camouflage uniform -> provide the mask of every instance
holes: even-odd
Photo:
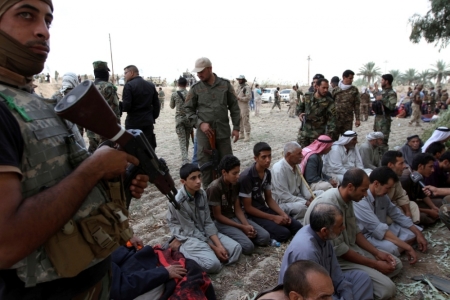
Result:
[[[238,103],[240,111],[240,138],[244,138],[244,129],[246,134],[250,134],[251,128],[249,120],[249,104],[248,104],[251,99],[251,90],[250,86],[246,83],[239,85],[236,89],[236,95],[238,99]]]
[[[104,98],[115,114],[117,118],[118,123],[121,124],[120,118],[119,101],[117,93],[117,87],[111,83],[103,81],[98,78],[96,78],[94,82],[95,87],[97,88]],[[99,144],[105,140],[104,138],[89,130],[86,130],[86,134],[89,140],[89,146],[88,150],[91,154],[98,148]],[[107,63],[101,61],[97,61],[93,63],[94,67],[94,71],[99,69],[108,70]]]
[[[194,84],[189,91],[185,103],[185,112],[192,125],[199,129],[201,124],[205,122],[209,124],[212,129],[216,131],[216,147],[219,153],[219,159],[228,154],[233,154],[231,144],[231,136],[228,112],[229,109],[233,126],[233,130],[239,130],[240,112],[235,92],[232,86],[228,80],[218,77],[215,73],[215,82],[211,85],[201,81]],[[207,137],[201,130],[197,130],[197,140],[198,146],[197,155],[200,168],[204,164],[210,161],[210,156],[203,150],[210,150],[211,146]],[[212,174],[211,170],[203,170],[202,177],[203,188],[206,189],[209,184],[212,180]]]
[[[310,145],[319,135],[326,134],[331,137],[335,137],[336,127],[336,113],[334,101],[331,97],[327,96],[323,98],[318,99],[314,97],[314,93],[306,92],[303,102],[299,102],[296,110],[298,115],[305,112],[306,121],[304,121],[302,127],[299,131],[297,142],[303,147]]]
[[[274,103],[272,109],[273,110],[277,105],[280,111],[281,111],[280,99],[281,97],[278,90],[275,90],[274,95]]]
[[[160,102],[160,106],[162,110],[164,107],[165,93],[161,90],[159,90],[158,95],[159,100]]]
[[[189,141],[190,134],[194,127],[190,124],[189,120],[186,115],[184,106],[186,97],[188,93],[186,89],[183,88],[178,91],[182,94],[183,98],[176,92],[172,93],[170,101],[170,108],[174,109],[176,107],[175,119],[176,125],[176,133],[178,137],[181,151],[182,160],[182,164],[189,163],[188,155]]]
[[[436,106],[436,93],[434,89],[432,90],[430,90],[430,92],[428,96],[430,107],[431,105],[431,110],[433,114],[434,112],[434,110]]]
[[[368,92],[367,92],[360,94],[360,113],[362,117],[362,121],[367,121],[368,119],[368,113],[370,105],[370,96]]]
[[[353,120],[353,114],[356,121],[360,121],[360,95],[358,90],[354,85],[349,88],[343,91],[338,85],[332,90],[332,96],[335,100],[336,116],[336,133],[335,140],[347,130],[352,130]]]
[[[295,111],[299,100],[298,99],[298,95],[296,91],[294,90],[292,90],[289,95],[290,100],[289,111],[288,109],[289,115],[289,117],[295,118]]]
[[[397,101],[397,93],[391,88],[383,89],[381,93],[382,99],[375,101],[381,102],[372,105],[373,108],[377,104],[382,104],[379,110],[375,111],[376,115],[374,121],[374,131],[379,131],[384,134],[383,145],[380,146],[381,151],[381,155],[382,155],[389,150],[388,144],[391,127],[391,122],[392,120],[390,114],[395,109]],[[382,112],[384,108],[384,113]]]

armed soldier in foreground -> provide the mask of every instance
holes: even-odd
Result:
[[[314,94],[312,93],[307,93],[303,102],[299,102],[297,109],[297,114],[302,124],[298,136],[298,142],[302,147],[306,147],[312,143],[317,138],[321,135],[325,134],[333,138],[335,134],[336,126],[336,114],[334,100],[328,96],[328,80],[321,78],[316,81],[317,88]]]
[[[108,299],[110,282],[110,253],[133,236],[129,225],[123,195],[115,189],[116,184],[107,181],[124,173],[128,163],[139,164],[138,158],[109,147],[102,147],[89,157],[77,127],[57,116],[53,108],[56,102],[30,93],[32,86],[32,76],[41,72],[49,52],[49,28],[53,18],[52,0],[0,0],[0,118],[2,122],[0,129],[0,192],[2,196],[0,203],[0,299],[84,299],[89,295],[90,299]],[[127,189],[133,197],[139,198],[147,184],[148,176],[138,175]]]

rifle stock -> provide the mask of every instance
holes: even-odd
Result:
[[[217,148],[216,150],[215,130],[213,130],[213,132],[212,136],[208,138],[212,150],[208,150],[204,149],[203,152],[211,156],[211,157],[210,161],[199,167],[202,172],[207,169],[211,167],[212,167],[212,176],[213,180],[217,179],[219,176],[219,172],[218,167],[220,162],[219,159],[219,154]]]
[[[127,199],[127,205],[128,207],[131,199],[131,193],[129,189],[132,180],[139,174],[144,174],[149,176],[149,182],[154,184],[161,193],[165,195],[175,208],[179,209],[179,204],[175,201],[175,196],[177,192],[174,182],[164,159],[157,157],[152,147],[143,133],[139,130],[132,129],[127,131],[121,125],[117,123],[117,119],[113,112],[103,97],[91,81],[86,80],[76,87],[68,94],[56,105],[55,110],[59,116],[96,133],[118,144],[120,148],[129,154],[135,156],[140,162],[139,166],[130,165],[127,170],[124,182]]]

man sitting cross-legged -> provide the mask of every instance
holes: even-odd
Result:
[[[250,167],[243,171],[239,177],[240,189],[239,195],[242,199],[243,206],[245,211],[253,221],[268,231],[272,239],[282,242],[287,241],[291,235],[295,234],[302,226],[300,222],[288,216],[278,205],[272,197],[271,188],[271,173],[269,169],[271,161],[271,148],[266,142],[260,142],[255,145],[253,150],[255,163]]]
[[[241,207],[239,196],[239,184],[238,182],[240,170],[240,162],[238,158],[232,155],[225,155],[222,159],[219,165],[219,169],[221,176],[209,185],[207,190],[208,202],[211,207],[212,213],[215,220],[215,224],[220,233],[226,235],[236,241],[241,245],[243,254],[250,255],[254,249],[254,244],[265,246],[270,243],[270,236],[267,231],[251,220],[247,219]]]
[[[345,230],[335,239],[332,241],[338,260],[340,266],[343,271],[356,270],[360,270],[365,272],[371,277],[373,284],[375,298],[384,299],[388,299],[396,294],[396,286],[389,278],[398,274],[402,268],[402,263],[398,258],[393,256],[374,247],[365,237],[360,230],[356,222],[354,211],[353,202],[357,202],[367,195],[367,191],[369,187],[369,179],[366,173],[360,169],[355,168],[349,170],[344,174],[342,184],[337,188],[328,190],[316,198],[311,204],[308,209],[304,220],[306,225],[310,223],[310,215],[315,206],[321,203],[328,203],[333,204],[339,207],[343,213],[344,223]]]
[[[378,248],[399,257],[401,252],[406,251],[408,255],[410,264],[414,264],[417,260],[417,256],[411,245],[417,242],[419,250],[426,251],[427,247],[427,242],[419,229],[413,223],[411,219],[403,214],[400,209],[393,204],[387,195],[388,192],[398,180],[397,174],[390,168],[386,166],[375,169],[369,176],[370,180],[369,189],[366,196],[360,201],[354,204],[354,209],[358,226],[368,241]],[[392,221],[391,225],[386,225],[388,215]]]
[[[302,175],[300,174],[298,165],[303,158],[301,146],[296,142],[288,142],[284,148],[284,158],[274,164],[271,170],[272,178],[272,196],[282,210],[297,220],[302,221],[306,210],[313,198],[306,185],[306,182],[302,179]]]
[[[303,227],[295,236],[289,245],[284,255],[281,266],[278,283],[282,283],[285,276],[286,269],[293,263],[298,260],[306,260],[315,262],[321,265],[327,271],[333,282],[336,299],[357,300],[373,299],[373,286],[372,281],[365,271],[354,270],[343,273],[340,267],[331,241],[339,236],[344,229],[344,221],[342,212],[336,205],[325,203],[320,203],[311,211],[310,220],[310,224]]]
[[[178,192],[176,196],[176,200],[181,207],[178,211],[173,205],[169,204],[169,210],[167,214],[168,225],[175,239],[170,245],[172,249],[178,249],[185,257],[196,261],[207,273],[217,273],[221,270],[222,264],[230,264],[237,261],[242,251],[241,246],[234,240],[218,232],[218,231],[211,218],[210,211],[208,206],[206,193],[201,187],[201,176],[200,169],[193,164],[184,164],[180,170],[180,180],[183,186]]]

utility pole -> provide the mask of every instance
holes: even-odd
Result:
[[[111,57],[111,61],[112,77],[112,83],[115,84],[115,76],[113,64],[113,57],[112,53],[111,38],[109,33],[110,52]]]
[[[307,82],[309,86],[310,74],[310,63],[311,59],[309,54],[307,58],[308,62],[308,69]]]

